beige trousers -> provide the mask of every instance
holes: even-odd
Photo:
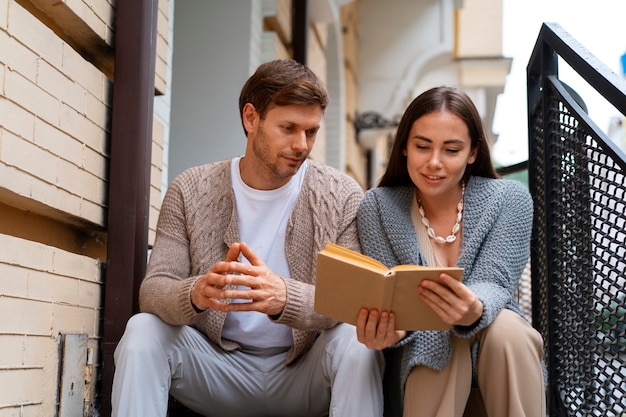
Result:
[[[521,317],[512,311],[504,309],[496,318],[491,325],[477,333],[473,338],[465,339],[453,336],[453,351],[451,360],[442,371],[436,371],[424,366],[419,366],[412,369],[408,377],[405,388],[404,417],[455,417],[485,415],[492,417],[546,417],[544,382],[541,364],[543,344],[541,335]],[[477,378],[482,400],[473,398],[468,402],[472,388],[472,364],[470,348],[475,339],[479,342],[479,348],[477,368]]]

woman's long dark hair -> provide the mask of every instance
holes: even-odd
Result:
[[[407,167],[407,158],[403,152],[406,147],[410,131],[415,121],[426,114],[446,110],[455,114],[463,120],[467,126],[471,142],[471,149],[477,149],[477,156],[475,162],[467,165],[463,179],[466,183],[471,175],[493,178],[498,178],[490,157],[490,152],[481,118],[474,104],[467,94],[459,89],[451,87],[436,87],[422,93],[412,101],[405,111],[400,121],[386,170],[377,186],[407,185],[412,183]]]

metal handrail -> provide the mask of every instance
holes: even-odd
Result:
[[[542,27],[527,67],[527,89],[529,152],[528,168],[529,187],[535,204],[531,258],[532,296],[532,324],[543,334],[548,382],[547,393],[549,415],[554,416],[623,415],[626,411],[626,311],[623,305],[626,298],[626,230],[626,155],[591,119],[577,96],[558,76],[558,66],[560,57],[591,86],[620,112],[626,116],[626,81],[597,59],[556,23],[545,23]]]

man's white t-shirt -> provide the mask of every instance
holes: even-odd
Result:
[[[291,277],[285,253],[285,239],[287,223],[301,189],[307,165],[306,161],[288,183],[276,190],[257,190],[246,185],[240,177],[239,162],[241,157],[232,159],[231,170],[233,187],[235,198],[235,209],[241,241],[246,243],[273,272],[286,278]],[[265,314],[257,312],[231,312],[227,314],[222,334],[224,338],[235,341],[243,345],[259,347],[290,347],[293,343],[291,328],[285,325],[273,323]],[[243,256],[241,262],[250,263]]]

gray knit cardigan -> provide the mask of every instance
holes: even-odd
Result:
[[[191,168],[179,175],[169,187],[161,207],[154,246],[148,263],[147,272],[140,289],[140,310],[158,315],[165,322],[174,325],[192,325],[225,350],[237,349],[239,344],[221,338],[221,332],[226,314],[212,309],[198,313],[191,303],[190,292],[195,282],[217,262],[224,260],[230,244],[240,241],[235,211],[231,175],[231,160]],[[272,320],[292,327],[294,344],[288,353],[286,361],[288,366],[309,349],[318,331],[334,326],[337,322],[313,312],[316,254],[329,241],[360,251],[355,218],[359,203],[363,196],[363,190],[353,179],[335,169],[309,160],[302,188],[288,222],[286,233],[285,251],[292,279],[284,279],[287,290],[287,301],[283,312]]]
[[[514,296],[515,289],[529,258],[533,208],[532,200],[528,191],[521,183],[509,180],[471,177],[466,187],[462,228],[462,248],[457,266],[464,268],[463,281],[484,304],[484,312],[479,321],[471,327],[453,326],[450,331],[419,331],[410,333],[396,345],[385,350],[386,365],[385,378],[385,401],[386,415],[401,415],[404,386],[409,370],[418,365],[424,365],[440,371],[450,359],[452,347],[450,332],[464,338],[470,337],[490,324],[502,309],[506,308],[523,315]],[[389,267],[399,264],[425,264],[411,218],[411,205],[415,190],[412,186],[380,187],[369,190],[360,205],[357,220],[359,235],[363,253],[377,259]]]

